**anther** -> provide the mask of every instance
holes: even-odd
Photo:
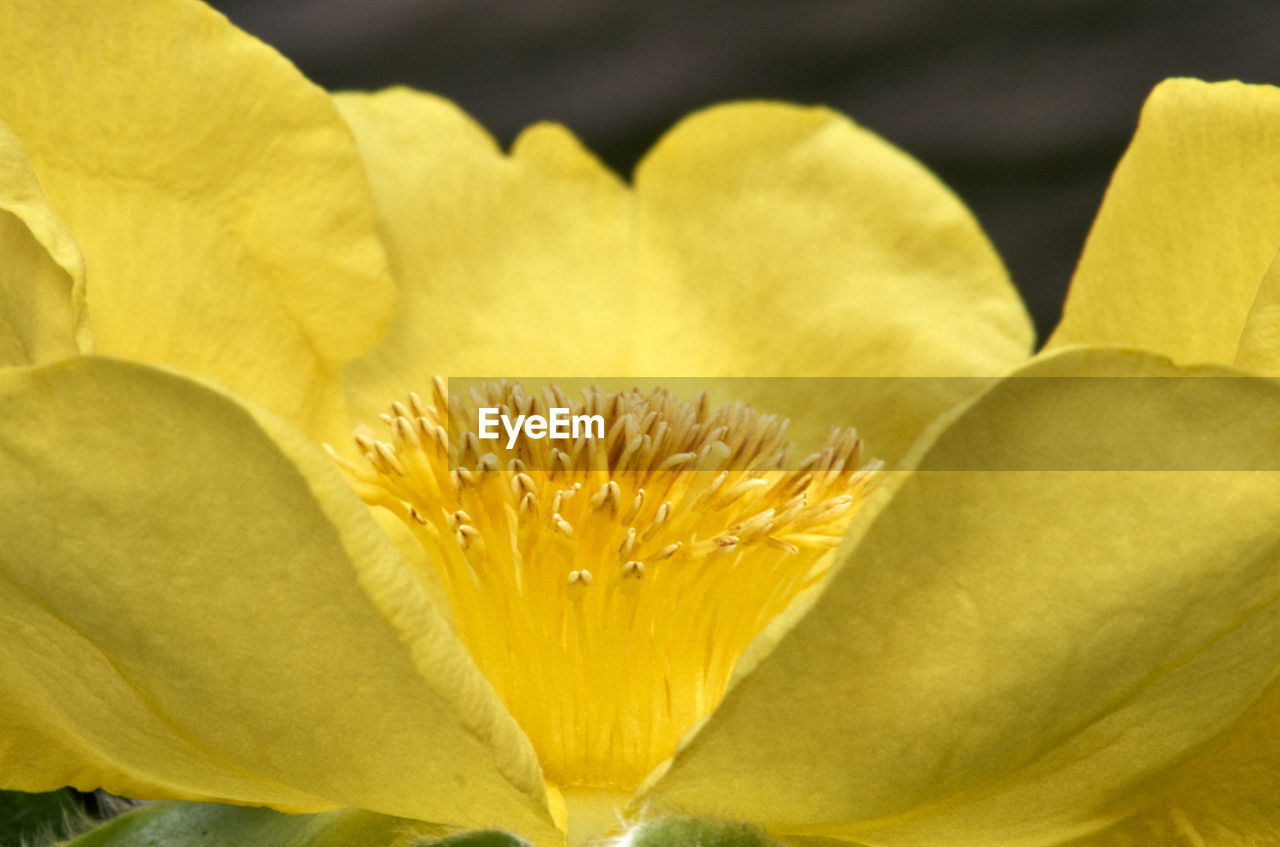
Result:
[[[396,456],[392,447],[386,443],[381,441],[376,441],[374,447],[379,457],[398,475],[404,475],[404,468]]]
[[[684,542],[675,542],[667,545],[651,558],[653,562],[662,561],[671,557],[682,548]]]
[[[433,402],[434,406],[437,411],[448,409],[448,400],[447,387],[444,379],[438,375],[434,375],[432,379],[432,386]]]
[[[637,560],[629,560],[622,566],[621,570],[622,578],[638,580],[642,579],[645,573],[645,568],[643,563]]]
[[[641,541],[648,541],[654,537],[670,515],[672,506],[670,502],[665,502],[658,510],[653,520],[641,535]]]
[[[805,516],[814,523],[824,522],[840,515],[853,506],[855,498],[846,494],[831,499],[817,505],[810,514]]]
[[[777,512],[776,517],[778,523],[782,524],[797,518],[805,509],[807,502],[807,498],[803,490],[801,493],[787,500]]]
[[[421,418],[427,418],[433,415],[433,410],[429,410],[423,402],[420,396],[415,392],[411,391],[408,396],[409,401],[409,405],[414,417]]]
[[[639,434],[631,438],[627,443],[625,448],[617,461],[616,466],[620,469],[626,469],[632,457],[641,447],[646,440],[647,436]]]
[[[439,453],[444,454],[448,453],[449,446],[447,429],[444,426],[436,424],[431,433],[434,442]]]
[[[659,464],[657,471],[665,471],[673,469],[686,464],[698,458],[698,454],[693,452],[676,453]]]
[[[774,536],[768,536],[765,541],[768,546],[775,549],[781,550],[790,554],[799,554],[800,548],[794,544]]]
[[[727,490],[723,499],[721,500],[720,505],[725,506],[732,504],[750,491],[769,486],[769,480],[758,478],[749,478],[736,483]]]
[[[553,452],[552,461],[552,471],[559,471],[568,472],[572,471],[572,465],[569,455],[562,451],[557,450]]]
[[[477,436],[472,432],[468,431],[463,433],[459,441],[458,462],[461,464],[469,464],[469,457],[475,456],[479,456],[481,452],[481,446]]]
[[[392,429],[397,438],[404,444],[414,449],[421,449],[421,443],[413,424],[405,417],[396,417],[393,423]]]
[[[575,483],[569,488],[559,490],[553,499],[552,512],[559,512],[563,503],[567,501],[575,495],[581,487],[581,483]]]
[[[607,511],[611,514],[616,514],[621,497],[621,490],[616,481],[608,480],[590,500],[591,506],[598,511]]]
[[[796,467],[796,472],[804,472],[814,469],[818,465],[822,458],[820,453],[814,452],[801,461]]]
[[[801,548],[810,549],[833,549],[841,543],[842,538],[816,533],[788,533],[784,539]]]
[[[699,422],[704,421],[708,418],[710,411],[710,399],[708,393],[704,390],[700,390],[697,394],[695,398],[696,407],[695,412],[695,417]]]
[[[511,480],[511,487],[514,494],[519,498],[521,498],[536,491],[536,487],[532,478],[525,473],[516,473]]]
[[[571,585],[579,585],[583,587],[588,587],[592,584],[593,578],[589,570],[584,569],[580,570],[573,570],[568,573],[568,583]]]
[[[450,514],[448,521],[450,529],[457,530],[463,525],[472,523],[472,518],[465,510],[457,510]]]
[[[573,537],[573,529],[572,525],[556,512],[552,517],[551,521],[556,530],[567,537]]]
[[[723,441],[716,439],[704,444],[697,454],[697,469],[707,470],[722,466],[727,458],[731,455],[732,451]]]
[[[462,550],[466,551],[474,544],[480,543],[482,539],[480,532],[474,527],[464,523],[455,530],[455,539],[458,545]]]
[[[775,524],[775,510],[770,508],[748,518],[731,527],[730,532],[736,535],[742,540],[749,542],[771,531]]]
[[[356,429],[353,434],[353,439],[362,454],[366,454],[374,452],[374,446],[377,440],[374,432],[366,427],[362,426]]]
[[[639,489],[626,513],[622,518],[622,524],[630,524],[638,515],[643,505],[645,494],[644,489]]]
[[[322,443],[322,447],[331,460],[339,466],[357,478],[361,478],[367,474],[367,471],[354,464],[337,452],[337,450],[327,443]]]
[[[629,527],[626,534],[619,548],[619,555],[625,558],[630,554],[635,545],[637,538],[637,530],[633,527]]]
[[[727,472],[721,471],[707,487],[697,494],[691,506],[695,511],[707,503],[719,490],[727,479]]]

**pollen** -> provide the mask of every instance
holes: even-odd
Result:
[[[436,378],[430,403],[413,393],[382,414],[383,434],[361,426],[354,437],[365,464],[355,464],[330,451],[367,504],[391,510],[420,540],[449,598],[458,636],[534,745],[547,780],[558,786],[633,790],[654,767],[673,754],[683,733],[713,710],[723,695],[734,664],[754,637],[799,594],[824,579],[845,528],[873,485],[878,463],[861,463],[861,444],[853,430],[833,430],[819,450],[801,461],[792,460],[784,420],[735,403],[713,409],[705,393],[687,402],[664,390],[611,392],[591,388],[572,399],[554,385],[529,394],[520,384],[488,383],[470,391],[469,403],[448,394],[444,381]],[[603,437],[498,440],[478,438],[477,408],[496,408],[512,418],[568,407],[574,415],[602,415],[607,425]]]

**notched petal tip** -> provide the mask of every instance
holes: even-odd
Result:
[[[511,159],[527,167],[543,170],[569,180],[581,179],[602,180],[616,187],[623,187],[623,180],[594,155],[569,128],[555,122],[541,122],[530,126],[521,132],[513,142],[510,152]]]
[[[971,214],[945,186],[914,159],[829,108],[748,101],[714,107],[688,117],[666,134],[636,169],[635,194],[655,304],[655,320],[634,324],[639,349],[660,351],[671,372],[683,375],[749,374],[758,377],[747,400],[790,416],[798,442],[816,443],[829,425],[856,426],[874,455],[896,461],[929,419],[964,396],[965,381],[945,377],[995,376],[1026,359],[1032,346],[1032,324],[997,255]],[[837,389],[782,377],[883,377]],[[937,377],[913,381],[897,377]]]

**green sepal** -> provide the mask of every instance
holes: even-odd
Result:
[[[83,814],[71,791],[65,789],[53,792],[33,793],[14,791],[0,791],[0,847],[16,847],[45,844],[55,839],[66,837],[77,825]]]
[[[423,841],[419,843],[424,847],[486,847],[531,847],[529,843],[513,835],[497,830],[477,830],[457,833],[433,842]]]
[[[204,803],[158,802],[139,807],[67,843],[67,847],[409,847],[429,842],[423,838],[431,833],[427,824],[351,809],[315,814],[291,815],[263,808]]]
[[[671,816],[644,821],[628,831],[625,841],[627,847],[780,847],[779,842],[772,839],[758,828],[747,824],[718,821],[710,819],[684,816]]]

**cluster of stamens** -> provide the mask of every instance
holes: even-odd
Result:
[[[713,410],[705,394],[688,403],[664,391],[611,393],[593,388],[572,399],[553,386],[529,395],[520,385],[487,383],[471,392],[471,405],[448,395],[443,380],[435,379],[431,404],[412,394],[381,417],[391,431],[387,441],[361,426],[354,438],[368,465],[356,465],[335,455],[365,502],[392,510],[418,536],[448,594],[458,635],[537,749],[547,779],[557,785],[634,788],[652,767],[671,755],[682,733],[719,703],[734,663],[755,635],[799,593],[823,578],[849,519],[868,493],[876,464],[860,466],[860,443],[852,430],[834,431],[818,452],[797,463],[791,462],[785,421],[734,403]],[[552,438],[480,439],[475,408],[497,408],[512,418],[568,407],[574,415],[601,415],[606,423],[603,437]]]

